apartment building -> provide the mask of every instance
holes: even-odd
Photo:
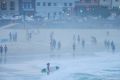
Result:
[[[112,7],[119,8],[120,8],[120,0],[112,0]]]
[[[21,15],[27,15],[28,16],[35,15],[35,0],[19,0],[19,10]]]
[[[19,15],[19,5],[18,7],[19,3],[19,0],[0,0],[0,15]]]
[[[99,5],[99,0],[77,0],[79,1],[75,1],[75,6],[74,10],[77,16],[78,15],[87,15],[91,13],[94,14],[94,12],[98,9]]]
[[[35,3],[36,7],[36,14],[37,16],[46,17],[49,19],[54,19],[62,17],[66,15],[72,15],[73,9],[74,8],[74,4],[75,0],[36,0],[36,5]]]

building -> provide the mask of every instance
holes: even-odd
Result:
[[[19,7],[20,15],[27,15],[28,16],[35,15],[35,0],[19,0]]]
[[[96,14],[97,11],[99,6],[99,0],[78,0],[80,1],[75,1],[75,6],[74,10],[76,13],[76,15],[80,15],[83,16],[91,14]]]
[[[115,8],[120,8],[120,0],[112,0],[112,7]]]
[[[18,8],[19,1],[17,0],[0,0],[0,15],[19,15],[19,6]]]
[[[61,18],[66,15],[72,15],[73,10],[74,6],[74,1],[76,0],[36,0],[36,16],[46,17],[46,18],[50,19],[54,19]]]
[[[112,4],[112,0],[100,0],[99,3],[100,6],[107,7],[111,8]]]

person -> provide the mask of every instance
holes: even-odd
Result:
[[[54,32],[51,32],[50,35],[50,40],[52,41],[53,40]]]
[[[92,36],[91,38],[91,42],[94,44],[98,43],[97,42],[97,41],[96,37]]]
[[[53,47],[55,50],[56,46],[56,41],[57,40],[53,39]]]
[[[5,52],[4,59],[4,63],[6,63],[6,61],[7,53],[8,49],[6,44],[4,47],[4,54]]]
[[[17,41],[17,32],[15,32],[14,35],[14,41]]]
[[[11,42],[12,40],[12,34],[13,33],[9,32],[9,38]]]
[[[1,56],[0,59],[0,63],[2,63],[3,53],[3,47],[4,46],[0,45],[0,52]]]
[[[3,46],[1,44],[0,49],[1,57],[3,54]]]
[[[8,49],[6,44],[4,47],[5,56],[6,56]]]
[[[62,49],[61,48],[61,42],[59,40],[58,45],[58,50]]]
[[[80,36],[79,34],[77,39],[78,43],[80,43]]]
[[[115,51],[115,45],[113,41],[111,43],[112,52],[114,53]]]
[[[106,48],[109,49],[110,45],[110,41],[109,40],[105,40],[104,43]]]
[[[75,56],[75,52],[76,46],[74,41],[73,46],[73,56]]]
[[[85,40],[82,40],[82,46],[84,49],[85,45]]]
[[[76,40],[75,33],[73,36],[73,40],[75,43]]]
[[[50,73],[50,63],[48,61],[47,66],[47,75],[51,74]]]

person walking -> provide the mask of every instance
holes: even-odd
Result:
[[[47,75],[51,74],[50,73],[50,63],[47,63]]]
[[[6,44],[4,47],[4,54],[5,52],[4,59],[4,63],[6,63],[7,59],[7,54],[8,48]]]
[[[3,47],[4,46],[0,45],[0,63],[2,63],[3,57]]]
[[[75,56],[75,52],[76,48],[75,42],[74,41],[72,48],[73,46],[73,56]]]
[[[5,56],[6,56],[8,49],[7,45],[5,45],[4,48]]]
[[[82,40],[82,48],[86,47],[85,46],[85,40]]]
[[[61,48],[61,42],[59,40],[58,45],[58,50],[62,49]]]
[[[115,45],[113,41],[111,43],[112,52],[114,53],[115,51]]]
[[[78,37],[77,40],[79,44],[80,42],[80,35],[78,33]]]
[[[10,33],[9,31],[9,40],[12,41],[13,40],[12,35],[11,31]]]
[[[0,51],[1,57],[3,54],[3,47],[4,46],[0,45]]]

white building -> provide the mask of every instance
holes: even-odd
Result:
[[[36,0],[36,15],[38,16],[45,17],[51,19],[55,19],[63,17],[63,15],[71,15],[72,13],[72,12],[74,5],[75,0]]]
[[[0,15],[18,15],[19,13],[19,5],[18,7],[19,3],[19,0],[0,0]]]
[[[110,0],[99,0],[99,5],[102,6],[107,7],[111,7],[112,3],[112,1]]]
[[[115,7],[120,8],[120,0],[112,0],[112,7]]]

